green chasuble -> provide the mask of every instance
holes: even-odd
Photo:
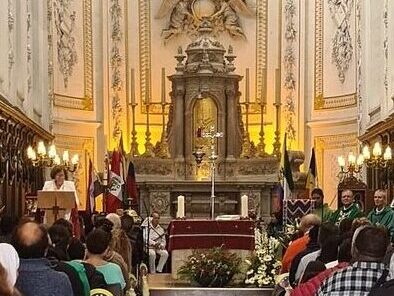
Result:
[[[342,207],[334,212],[330,217],[329,221],[336,224],[337,225],[339,225],[341,221],[345,218],[349,218],[353,220],[362,216],[362,212],[360,211],[359,206],[355,203],[354,202],[351,206],[346,209],[343,207]]]
[[[311,213],[316,215],[320,218],[322,222],[324,222],[328,221],[333,212],[329,207],[327,203],[326,203],[320,207],[314,209]]]
[[[382,225],[386,227],[389,232],[392,241],[394,238],[394,211],[388,206],[385,207],[379,211],[375,208],[369,213],[367,218],[371,221],[372,224],[377,225]]]

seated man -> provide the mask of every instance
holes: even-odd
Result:
[[[52,269],[48,260],[44,258],[46,252],[49,246],[47,231],[37,223],[28,221],[18,226],[15,231],[12,238],[12,243],[18,253],[20,260],[19,276],[15,285],[18,290],[25,296],[48,295],[68,296],[73,295],[72,286],[66,274],[56,271]]]
[[[346,190],[342,191],[341,196],[342,207],[335,211],[331,216],[329,220],[331,222],[337,225],[339,225],[341,221],[345,218],[348,218],[353,220],[362,216],[362,212],[360,210],[359,206],[355,203],[354,196],[353,192],[350,190]]]
[[[321,222],[327,222],[332,213],[332,211],[327,203],[324,203],[324,194],[321,188],[314,188],[311,193],[311,197],[315,202],[315,209],[311,213],[316,215],[320,218]]]
[[[381,225],[386,227],[393,241],[394,237],[394,212],[387,204],[387,198],[386,191],[381,189],[377,189],[374,194],[374,198],[375,208],[369,213],[367,218],[372,224],[377,225]]]
[[[166,243],[165,232],[163,228],[159,225],[160,215],[155,211],[150,218],[143,223],[144,231],[144,239],[145,245],[149,246],[149,265],[151,274],[156,272],[156,271],[161,273],[168,258],[168,253],[166,249]],[[159,262],[157,268],[155,265],[156,255],[160,256]]]
[[[385,266],[382,262],[387,250],[389,243],[389,236],[386,230],[375,226],[367,226],[360,228],[354,234],[352,249],[352,264],[345,268],[334,273],[324,281],[317,294],[319,296],[332,295],[360,295],[358,296],[368,295],[371,289],[382,276],[385,270]]]

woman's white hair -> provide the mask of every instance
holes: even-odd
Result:
[[[115,213],[110,213],[105,217],[113,223],[113,229],[120,229],[121,227],[121,221],[120,216]]]

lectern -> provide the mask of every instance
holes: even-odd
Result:
[[[59,218],[64,217],[65,213],[75,207],[75,192],[71,191],[38,191],[38,208],[45,211],[45,216],[46,224],[51,225]]]

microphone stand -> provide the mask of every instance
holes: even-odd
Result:
[[[143,205],[144,203],[144,207],[147,217],[147,238],[145,244],[145,250],[148,256],[148,259],[147,266],[149,266],[149,248],[150,230],[150,214],[148,208],[146,204],[146,200],[144,200]],[[145,225],[144,227],[146,227]]]

